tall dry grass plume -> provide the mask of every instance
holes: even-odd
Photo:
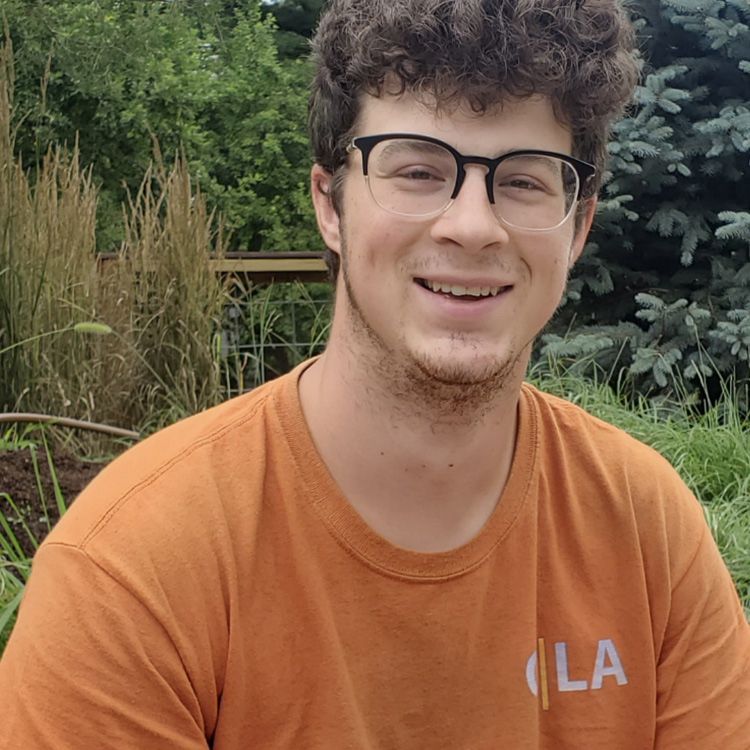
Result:
[[[7,37],[0,50],[0,351],[0,403],[3,407],[68,408],[82,398],[80,377],[71,377],[84,359],[79,359],[88,345],[68,330],[80,317],[77,307],[88,307],[97,286],[94,250],[94,230],[97,196],[88,171],[79,168],[77,147],[69,153],[63,148],[48,151],[32,178],[14,154],[15,133],[14,129],[12,45]],[[53,337],[47,335],[55,331],[61,332]]]
[[[176,157],[171,170],[167,172],[156,147],[156,161],[148,170],[137,194],[131,197],[124,213],[125,239],[112,270],[122,302],[130,317],[129,330],[132,336],[132,347],[139,355],[135,363],[142,386],[139,390],[139,406],[161,423],[198,411],[219,401],[222,395],[219,367],[215,349],[222,312],[229,299],[227,287],[215,274],[209,259],[223,257],[227,243],[221,219],[217,221],[213,211],[209,213],[200,190],[193,187],[184,155]]]
[[[223,256],[226,244],[221,222],[207,211],[203,196],[192,188],[185,158],[177,158],[170,172],[165,170],[160,158],[145,176],[140,189],[124,208],[125,240],[115,258],[107,262],[98,261],[95,252],[96,186],[92,184],[90,169],[80,167],[77,145],[50,149],[36,168],[28,173],[13,151],[18,114],[13,109],[13,48],[6,32],[5,44],[0,46],[0,410],[32,411],[92,420],[133,428],[154,427],[219,402],[221,395],[220,377],[212,349],[227,292],[210,267],[209,255]],[[113,332],[102,336],[92,335],[96,328],[82,323],[106,324]]]

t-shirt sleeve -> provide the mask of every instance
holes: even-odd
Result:
[[[655,750],[750,750],[750,629],[732,581],[706,526],[701,541],[683,574],[673,581],[669,615],[658,659],[657,678],[657,720]]]
[[[45,544],[38,552],[16,625],[0,664],[0,748],[31,750],[94,748],[101,750],[129,748],[204,750],[209,746],[202,707],[181,654],[167,628],[145,603],[98,565],[81,548],[64,544]]]

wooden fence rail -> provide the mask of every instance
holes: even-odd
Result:
[[[211,259],[210,264],[217,274],[231,275],[245,282],[260,283],[301,281],[306,282],[319,282],[328,280],[327,269],[321,252],[310,252],[264,253],[258,252],[231,252],[220,258]],[[98,258],[99,264],[110,262],[118,257],[116,253],[99,253]]]

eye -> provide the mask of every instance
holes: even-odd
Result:
[[[571,168],[568,164],[555,157],[536,154],[520,154],[512,155],[499,164],[495,177],[497,189],[511,196],[530,198],[544,195],[559,195],[563,186],[563,179]]]
[[[427,168],[417,166],[404,169],[395,176],[417,181],[426,180],[443,180],[444,177]]]
[[[535,190],[545,190],[544,186],[537,181],[527,176],[515,175],[514,176],[504,177],[499,181],[499,186],[513,189],[534,191]]]

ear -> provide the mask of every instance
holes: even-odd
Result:
[[[340,233],[340,218],[334,209],[330,195],[332,175],[317,163],[311,169],[311,194],[319,230],[325,244],[333,252],[340,253],[341,242]]]
[[[596,207],[596,197],[586,200],[586,212],[581,222],[580,226],[577,230],[572,242],[568,265],[571,269],[579,257],[584,247],[588,235],[592,225]]]

